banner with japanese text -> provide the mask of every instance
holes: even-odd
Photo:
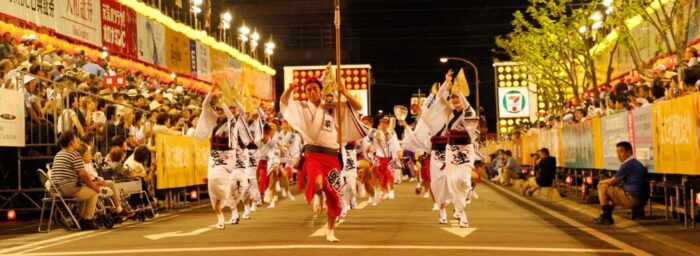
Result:
[[[55,18],[58,17],[57,2],[66,0],[50,0],[38,1],[16,0],[5,0],[5,1],[0,9],[0,13],[26,21],[51,29],[56,29],[56,22]]]
[[[191,74],[191,64],[190,57],[191,51],[190,40],[188,37],[181,33],[170,29],[166,29],[165,38],[165,42],[166,50],[165,54],[166,60],[166,67],[174,72],[181,74]]]
[[[64,0],[60,1],[55,1],[56,7],[56,32],[63,35],[86,42],[99,47],[102,46],[101,10],[100,0]]]
[[[157,189],[161,189],[178,188],[190,186],[204,184],[203,179],[207,177],[207,172],[210,147],[209,141],[199,141],[192,137],[188,136],[176,136],[160,134],[156,136],[157,185]]]
[[[616,144],[623,141],[630,141],[628,126],[628,115],[627,111],[618,113],[601,118],[601,125],[603,165],[603,169],[614,170],[619,170],[620,162],[617,156],[616,149]]]
[[[700,145],[698,139],[698,98],[697,93],[679,98],[654,104],[652,110],[654,128],[654,149],[655,169],[656,173],[677,174],[685,174],[689,175],[700,174],[700,165],[699,161],[700,153]]]
[[[655,173],[654,159],[652,123],[652,109],[651,105],[635,109],[629,112],[631,123],[630,136],[636,158],[645,165],[650,173]]]
[[[134,10],[123,5],[114,0],[102,0],[101,6],[102,38],[102,46],[108,49],[110,52],[120,54],[129,58],[137,58],[137,16]]]
[[[210,57],[211,53],[210,48],[200,42],[196,42],[196,59],[195,57],[197,75],[196,73],[196,78],[206,81],[211,81],[211,75],[212,77],[211,68],[211,61]]]

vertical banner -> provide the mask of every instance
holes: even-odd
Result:
[[[57,33],[80,40],[99,47],[102,46],[102,34],[100,9],[100,0],[62,0],[60,1],[55,1],[56,17],[56,28]],[[31,1],[35,3],[40,1]]]
[[[561,159],[566,167],[575,168],[594,168],[593,149],[593,144],[591,130],[591,121],[586,121],[569,126],[565,126],[562,131],[562,141],[567,143],[562,143],[563,159]]]
[[[197,78],[203,80],[207,81],[211,81],[211,61],[210,57],[211,53],[209,47],[199,42],[196,42],[196,56],[195,58],[196,62]]]
[[[645,165],[650,173],[655,173],[654,161],[652,123],[652,106],[646,106],[644,107],[635,109],[629,113],[632,117],[632,122],[629,126],[633,128],[630,136],[633,137],[634,145],[633,143],[635,157]]]
[[[137,13],[137,52],[139,60],[164,67],[166,65],[165,46],[166,38],[165,31],[165,27],[161,24]]]
[[[24,96],[18,91],[0,88],[0,146],[5,147],[25,147],[25,107]]]
[[[55,29],[57,23],[55,19],[58,15],[57,2],[66,0],[55,0],[33,1],[9,0],[11,1],[4,1],[0,9],[0,13],[23,20],[52,29]]]
[[[170,29],[166,29],[165,38],[166,54],[165,52],[166,62],[166,67],[167,67],[177,73],[184,74],[191,74],[190,49],[190,40],[188,37],[181,33]]]
[[[593,168],[598,169],[604,169],[603,159],[602,155],[603,155],[602,143],[601,126],[601,117],[595,117],[591,119],[591,138],[593,149]]]
[[[189,50],[190,62],[190,66],[191,76],[193,77],[197,77],[197,48],[196,44],[197,44],[195,40],[189,40]]]
[[[110,52],[117,53],[128,57],[129,58],[137,58],[137,39],[136,32],[137,28],[136,13],[134,10],[116,2],[116,0],[102,0],[101,7],[101,20],[102,42],[103,47],[107,48]]]
[[[629,141],[628,118],[627,111],[622,112],[601,118],[602,151],[603,155],[603,169],[616,170],[620,167],[620,162],[617,156],[616,149],[616,144],[622,141]]]
[[[698,158],[700,155],[700,151],[698,141],[698,96],[694,94],[652,105],[654,132],[654,145],[655,169],[657,173],[680,174],[693,175],[699,173],[700,166]]]

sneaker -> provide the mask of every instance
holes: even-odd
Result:
[[[612,217],[608,217],[602,214],[597,218],[593,219],[593,222],[599,225],[612,225],[614,224],[614,220]]]
[[[460,228],[469,228],[469,224],[467,220],[461,221],[463,220],[460,220],[459,225]]]

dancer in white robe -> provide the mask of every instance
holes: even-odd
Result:
[[[234,134],[236,129],[233,114],[228,110],[228,106],[222,102],[222,107],[216,111],[209,105],[212,99],[212,91],[203,100],[202,110],[198,124],[195,130],[195,139],[204,140],[211,137],[211,151],[209,161],[207,178],[209,195],[212,206],[217,216],[216,228],[220,229],[224,229],[224,217],[222,211],[223,206],[231,207],[232,215],[229,224],[238,224],[238,213],[236,207],[230,203],[241,199],[243,192],[248,186],[246,177],[244,173],[235,171],[234,167],[236,160],[236,156],[235,151],[232,147],[232,134]]]

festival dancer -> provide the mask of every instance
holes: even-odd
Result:
[[[374,168],[374,172],[380,183],[381,189],[383,193],[383,199],[394,199],[394,192],[393,188],[394,184],[394,175],[389,163],[393,161],[398,161],[398,154],[401,149],[396,133],[389,129],[389,119],[385,117],[380,120],[378,127],[378,130],[374,137],[372,144],[374,149],[374,153],[378,160],[378,164]]]
[[[478,160],[474,145],[475,141],[471,138],[478,138],[478,126],[479,120],[474,109],[471,106],[462,92],[463,88],[454,87],[451,81],[451,72],[449,72],[447,82],[442,86],[447,88],[451,94],[449,98],[449,103],[441,97],[435,104],[444,109],[448,108],[451,110],[441,113],[447,117],[446,127],[448,140],[446,150],[445,168],[447,177],[447,185],[455,211],[455,217],[459,217],[459,226],[463,228],[469,227],[468,219],[465,210],[466,205],[472,198],[476,198],[476,194],[473,189],[471,180],[474,169],[474,162]]]
[[[356,204],[357,186],[358,171],[356,147],[357,147],[355,142],[350,142],[345,145],[342,150],[343,157],[343,170],[341,174],[343,184],[341,185],[342,191],[342,208],[341,217],[346,217],[349,210],[354,208]]]
[[[247,145],[248,163],[246,170],[246,174],[248,175],[250,185],[249,190],[250,200],[249,205],[251,211],[256,211],[257,205],[262,204],[261,195],[261,190],[259,186],[257,171],[258,170],[259,160],[256,153],[261,143],[261,140],[263,136],[263,118],[265,115],[261,108],[256,109],[258,110],[249,114],[249,128],[250,134],[253,139],[253,141]]]
[[[358,185],[359,189],[358,193],[362,198],[366,193],[368,197],[367,203],[371,206],[376,206],[379,201],[380,193],[376,193],[375,187],[379,185],[379,184],[372,170],[377,161],[373,154],[374,150],[371,145],[377,130],[373,128],[374,120],[371,116],[363,116],[361,119],[362,123],[369,128],[367,135],[363,139],[358,141],[357,161],[358,169]]]
[[[195,130],[195,139],[204,140],[211,136],[211,151],[208,166],[207,182],[209,195],[212,206],[217,216],[217,229],[224,229],[224,216],[221,209],[225,206],[231,208],[232,214],[229,224],[238,224],[238,213],[232,201],[240,200],[242,193],[247,187],[247,178],[243,172],[235,171],[234,167],[236,160],[236,156],[235,151],[232,147],[233,138],[236,128],[236,123],[232,113],[228,110],[228,106],[221,100],[221,106],[215,111],[210,105],[212,98],[212,92],[210,91],[205,98],[202,105],[202,110],[198,124]]]
[[[337,86],[338,96],[344,96],[348,100],[339,106],[334,102],[327,102],[321,98],[321,84],[315,77],[307,78],[304,88],[308,101],[299,101],[291,100],[291,95],[295,87],[291,86],[281,95],[280,105],[282,114],[292,127],[300,133],[306,143],[303,150],[304,156],[303,162],[300,172],[299,182],[305,179],[306,183],[305,195],[308,203],[313,203],[313,212],[320,213],[322,209],[321,202],[324,195],[327,208],[327,224],[328,232],[326,236],[327,241],[338,242],[339,240],[334,234],[335,222],[341,211],[340,199],[338,194],[340,187],[340,166],[338,158],[340,143],[357,140],[365,136],[367,128],[361,124],[356,113],[362,106],[360,102],[353,97],[345,90],[345,86],[341,84]],[[339,137],[338,133],[340,128],[343,135],[339,142]],[[338,126],[341,119],[344,125]],[[327,89],[331,85],[325,85]]]
[[[252,211],[251,209],[251,205],[260,198],[259,190],[253,188],[251,181],[257,183],[255,172],[249,172],[250,168],[249,167],[250,161],[248,151],[248,145],[253,143],[253,138],[249,128],[248,119],[248,115],[242,105],[236,101],[236,108],[232,108],[228,115],[231,114],[231,118],[236,122],[232,138],[233,140],[231,143],[236,155],[234,167],[234,170],[245,174],[247,186],[242,191],[242,200],[231,200],[232,208],[237,208],[238,204],[243,203],[244,211],[242,218],[245,220],[250,219]]]

